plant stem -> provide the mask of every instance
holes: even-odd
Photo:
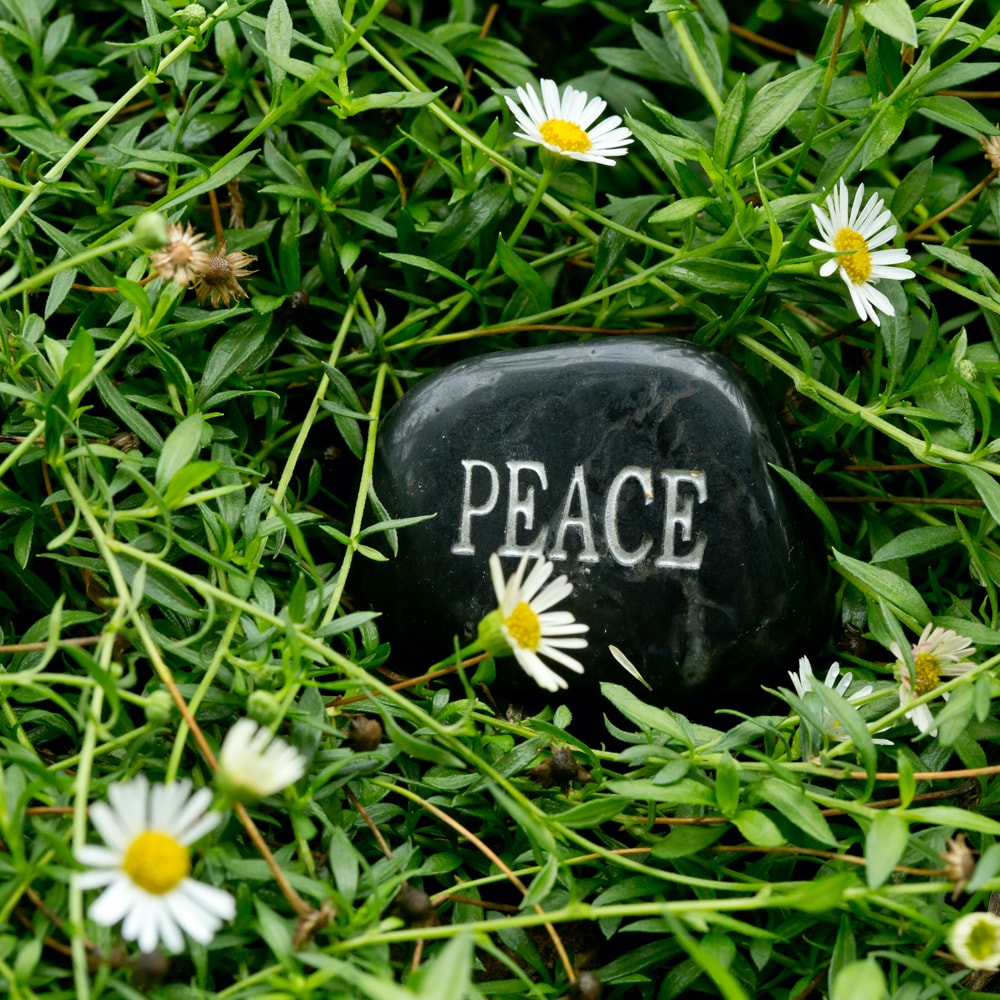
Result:
[[[706,99],[710,105],[717,119],[721,117],[724,108],[724,104],[708,74],[700,55],[683,21],[686,12],[678,10],[673,10],[668,13],[668,18],[676,34],[680,45],[685,54]]]

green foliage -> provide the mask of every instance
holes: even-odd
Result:
[[[1000,191],[980,144],[999,134],[988,85],[1000,64],[998,1],[819,3],[561,0],[533,3],[229,0],[203,14],[163,0],[59,6],[48,0],[0,0],[0,632],[0,986],[9,996],[223,998],[563,996],[588,967],[610,998],[821,996],[844,1000],[974,995],[966,970],[947,958],[948,928],[1000,892],[1000,730],[992,714],[1000,624],[998,437]],[[370,487],[379,420],[392,401],[445,363],[489,351],[622,333],[673,334],[724,351],[754,379],[795,440],[799,469],[776,471],[826,541],[835,594],[809,686],[776,664],[767,715],[683,717],[663,694],[641,698],[619,684],[602,685],[606,731],[580,725],[558,701],[531,718],[509,717],[482,697],[478,680],[515,667],[508,657],[453,680],[454,637],[428,635],[426,663],[401,662],[380,636],[378,610],[355,605],[356,561],[404,558],[406,528]],[[127,777],[212,783],[212,761],[233,720],[247,714],[279,732],[306,760],[302,780],[251,808],[255,829],[233,811],[194,847],[192,876],[233,893],[237,912],[213,940],[157,963],[86,915],[94,894],[73,882],[74,850],[95,837],[86,810]],[[917,277],[878,284],[893,308],[876,326],[856,313],[840,275],[822,276],[814,213],[841,179],[885,200]],[[614,167],[546,158],[518,138],[504,97],[544,77],[602,96],[636,138]],[[178,278],[132,231],[146,211],[206,235],[202,250],[248,272],[221,287]],[[923,691],[918,636],[931,623],[971,639],[970,663]],[[557,750],[577,760],[576,779],[547,786],[538,777]],[[854,673],[822,682],[834,658]],[[396,690],[394,679],[442,673]]]

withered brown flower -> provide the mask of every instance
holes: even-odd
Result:
[[[1000,171],[1000,136],[987,136],[980,134],[979,141],[985,157],[989,163],[992,169]]]
[[[550,759],[536,767],[528,770],[527,774],[543,788],[557,786],[565,790],[572,781],[582,785],[594,780],[588,771],[580,765],[570,749],[550,746],[552,755]]]
[[[198,279],[211,260],[211,255],[206,251],[207,237],[196,232],[189,222],[186,226],[173,223],[168,225],[167,230],[169,241],[166,246],[149,254],[149,258],[155,273],[167,280],[175,280],[181,287],[185,287]]]
[[[976,856],[966,843],[964,833],[959,832],[956,836],[946,841],[946,850],[938,853],[945,863],[946,878],[955,884],[951,900],[956,900],[962,892],[974,871],[976,863]]]
[[[236,251],[227,254],[225,245],[220,245],[215,254],[210,256],[206,264],[201,270],[195,290],[199,303],[209,299],[213,307],[229,305],[231,299],[248,298],[248,293],[238,284],[238,279],[257,272],[246,267],[257,259],[241,251]]]

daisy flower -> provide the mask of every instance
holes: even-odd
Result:
[[[827,671],[823,684],[853,704],[861,701],[874,691],[872,684],[866,684],[848,696],[847,693],[853,680],[853,675],[848,670],[842,673],[838,662],[834,662]],[[799,660],[799,671],[789,671],[789,676],[799,698],[805,698],[806,694],[814,690],[817,679],[814,674],[808,657],[802,656]],[[849,737],[841,724],[824,706],[822,720],[823,732],[834,741],[846,741]],[[874,744],[891,745],[891,741],[883,739],[873,739]]]
[[[948,943],[951,951],[967,968],[994,971],[1000,969],[1000,918],[987,910],[967,914],[959,918],[949,930]]]
[[[567,687],[567,681],[541,660],[543,655],[580,674],[584,669],[581,664],[561,650],[586,648],[588,642],[580,635],[588,630],[588,626],[575,621],[571,612],[548,610],[571,593],[573,588],[564,574],[546,584],[553,571],[553,564],[540,556],[525,579],[528,555],[524,555],[515,573],[505,582],[498,554],[492,553],[489,563],[491,577],[499,608],[484,618],[479,627],[479,640],[482,648],[496,655],[513,654],[522,668],[540,687],[551,692]]]
[[[167,280],[176,280],[181,287],[185,287],[198,279],[209,263],[211,256],[206,250],[207,237],[195,232],[190,224],[185,227],[175,223],[167,226],[168,241],[166,246],[150,254],[150,262],[157,274]]]
[[[880,280],[902,280],[916,276],[912,270],[898,266],[909,261],[910,257],[905,249],[874,250],[895,237],[897,226],[890,224],[891,216],[880,196],[874,193],[863,207],[864,185],[859,186],[852,204],[845,182],[841,178],[822,208],[813,203],[812,207],[823,239],[810,239],[810,245],[816,249],[839,255],[823,263],[819,273],[826,278],[838,270],[847,287],[856,310],[861,320],[870,319],[876,326],[880,326],[879,312],[894,316],[894,309],[888,298],[874,286]]]
[[[271,732],[248,717],[238,721],[230,728],[220,748],[217,780],[224,791],[238,801],[248,802],[277,793],[301,778],[305,771],[305,761],[299,753],[281,739],[273,738]]]
[[[223,922],[235,916],[235,901],[229,893],[188,877],[191,867],[190,845],[215,827],[221,819],[220,813],[205,813],[213,795],[205,787],[191,794],[191,784],[186,780],[150,787],[144,775],[130,781],[110,786],[108,793],[110,804],[99,802],[89,806],[89,817],[107,846],[85,844],[76,851],[76,859],[89,870],[74,875],[75,884],[82,889],[105,888],[88,910],[88,916],[96,923],[107,927],[123,920],[122,937],[135,941],[143,952],[152,952],[161,941],[168,950],[178,952],[184,948],[182,929],[196,941],[207,945]]]
[[[554,80],[544,79],[540,81],[541,99],[530,84],[516,89],[520,104],[507,95],[505,99],[520,129],[516,135],[566,158],[612,166],[616,163],[612,157],[623,157],[633,139],[631,131],[622,125],[622,119],[616,114],[595,125],[596,121],[608,105],[604,100],[596,97],[588,100],[588,94],[568,85],[561,95]]]
[[[898,645],[893,642],[889,647],[895,657],[894,672],[900,686],[899,694],[901,707],[907,707],[917,698],[935,689],[944,677],[955,677],[966,673],[976,665],[966,658],[977,652],[970,640],[952,630],[927,624],[917,642],[912,645],[913,677]],[[907,711],[906,715],[922,733],[936,734],[933,716],[927,704],[920,704]],[[944,693],[943,698],[947,701],[948,695]]]

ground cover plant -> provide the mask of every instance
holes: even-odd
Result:
[[[1000,962],[998,725],[996,721],[1000,494],[996,438],[1000,333],[1000,130],[995,126],[1000,18],[998,0],[789,2],[297,0],[171,5],[167,0],[59,6],[50,0],[0,0],[0,916],[0,984],[10,998],[605,997],[971,998],[989,993]],[[443,633],[425,662],[400,661],[355,593],[359,565],[390,551],[405,530],[369,491],[379,417],[421,377],[476,353],[626,333],[676,336],[724,351],[759,384],[794,439],[801,469],[787,483],[824,533],[831,574],[829,626],[808,663],[769,675],[763,715],[679,716],[669,702],[605,684],[606,732],[580,731],[558,697],[533,717],[494,711],[480,684],[499,670],[551,674],[508,628],[458,664]]]

